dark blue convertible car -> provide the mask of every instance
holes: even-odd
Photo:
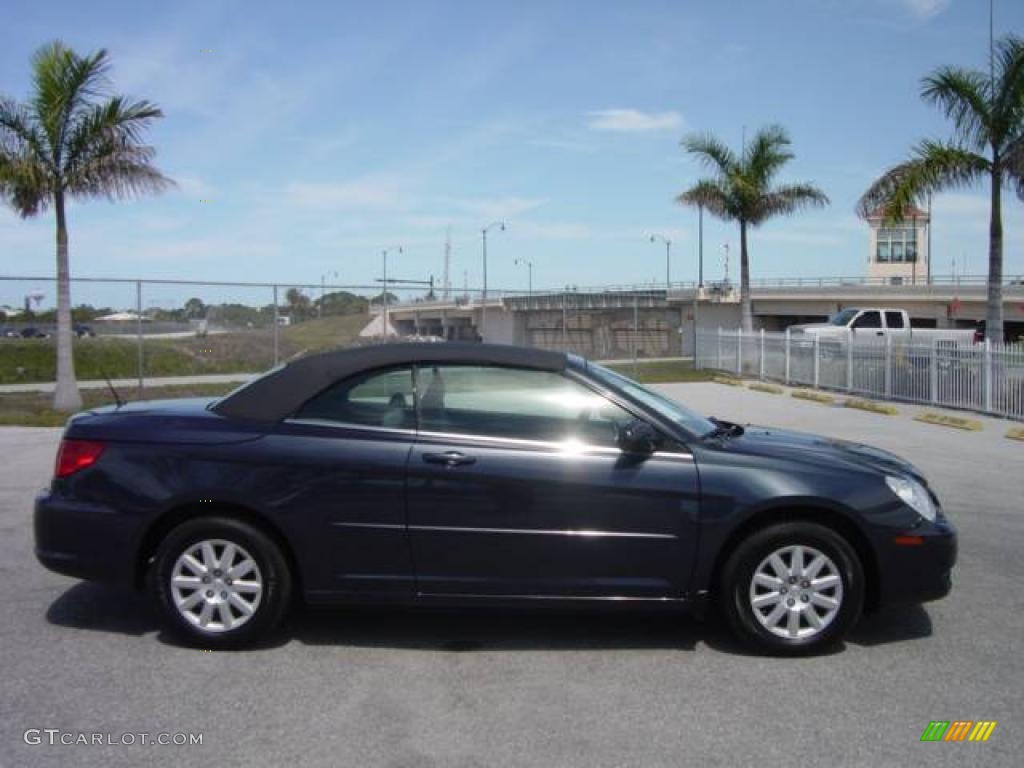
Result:
[[[924,478],[909,462],[869,446],[705,418],[629,379],[573,355],[499,346],[451,343],[386,345],[325,353],[280,366],[219,400],[195,399],[136,403],[95,409],[70,418],[63,438],[51,487],[35,502],[36,556],[47,568],[73,576],[150,589],[174,631],[205,648],[242,646],[274,629],[294,599],[314,603],[375,602],[632,604],[681,609],[716,602],[738,634],[772,653],[804,653],[838,641],[866,609],[889,603],[926,601],[948,593],[957,536]]]

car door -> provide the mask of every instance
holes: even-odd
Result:
[[[529,597],[676,597],[684,591],[694,555],[699,482],[692,458],[682,447],[641,456],[624,453],[616,445],[616,430],[635,417],[632,413],[565,374],[503,367],[440,365],[417,368],[420,431],[410,457],[408,479],[409,534],[419,593],[427,595],[475,595]]]
[[[853,323],[852,327],[855,337],[863,341],[869,341],[879,337],[884,337],[885,333],[881,313],[877,310],[865,310],[860,313]]]
[[[307,402],[280,425],[272,439],[278,461],[264,484],[276,499],[293,541],[298,541],[307,591],[327,599],[334,593],[414,594],[414,580],[406,533],[405,506],[405,472],[415,433],[415,394],[411,366],[362,373],[331,386]]]

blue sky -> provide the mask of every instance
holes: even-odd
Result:
[[[490,286],[525,288],[526,270],[513,264],[515,257],[533,260],[536,286],[589,285],[663,280],[663,251],[644,238],[655,230],[674,238],[673,278],[692,280],[696,272],[696,216],[672,200],[702,172],[678,146],[683,134],[707,130],[738,146],[744,131],[777,121],[790,130],[796,155],[781,180],[813,180],[832,197],[830,208],[767,224],[751,236],[752,276],[860,275],[866,267],[867,231],[852,210],[865,186],[921,137],[949,135],[943,117],[918,99],[920,77],[941,63],[985,67],[988,37],[987,3],[958,0],[794,0],[790,2],[388,2],[275,3],[183,0],[175,3],[17,2],[0,29],[0,92],[23,99],[27,92],[28,59],[38,44],[59,37],[80,51],[109,48],[117,90],[157,102],[167,115],[149,134],[161,169],[179,183],[177,189],[159,197],[113,205],[101,202],[78,203],[69,214],[74,275],[311,282],[337,271],[335,282],[366,283],[379,276],[381,247],[403,245],[391,271],[409,279],[441,274],[446,226],[453,228],[453,284],[480,284],[479,226],[504,217],[509,230],[491,236]],[[948,273],[953,258],[970,273],[985,272],[987,201],[982,188],[935,199],[934,271]],[[52,217],[25,222],[0,209],[0,274],[49,274],[53,271]],[[1008,195],[1005,206],[1007,272],[1024,273],[1024,204]],[[735,228],[705,219],[705,272],[710,279],[721,276],[721,243],[738,244]],[[1024,31],[1024,3],[996,0],[996,32]]]

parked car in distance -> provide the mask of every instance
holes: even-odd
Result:
[[[874,341],[888,336],[909,343],[928,343],[934,340],[970,344],[981,340],[978,329],[913,328],[908,314],[905,310],[890,308],[845,308],[833,316],[825,323],[792,325],[788,328],[791,333],[801,333],[825,339],[844,339],[849,337],[856,341]]]
[[[85,324],[77,323],[72,326],[73,331],[79,338],[86,337],[95,337],[96,335],[93,329]]]
[[[651,609],[697,610],[717,605],[738,635],[763,650],[784,654],[809,653],[841,640],[866,609],[941,598],[950,590],[957,535],[920,470],[897,456],[865,445],[704,417],[632,380],[573,355],[481,343],[380,344],[310,356],[280,366],[218,400],[182,399],[107,406],[76,414],[66,425],[51,484],[36,500],[34,526],[37,559],[54,572],[148,589],[173,632],[205,649],[244,646],[273,631],[294,599],[322,605],[353,602],[454,604],[647,606]]]
[[[21,330],[20,334],[22,338],[37,338],[42,339],[51,337],[49,333],[35,327],[26,327]]]

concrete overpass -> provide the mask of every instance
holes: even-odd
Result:
[[[402,336],[425,335],[453,339],[483,339],[490,342],[573,350],[585,355],[604,358],[633,356],[634,347],[640,357],[691,354],[695,313],[700,329],[737,328],[740,322],[738,286],[718,283],[698,288],[692,284],[673,284],[670,290],[648,286],[623,286],[526,293],[492,292],[485,303],[478,297],[409,301],[389,306],[389,322]],[[753,281],[751,290],[756,329],[780,330],[793,323],[822,320],[843,308],[853,306],[881,306],[905,309],[917,327],[974,327],[985,317],[986,285],[981,277],[935,278],[928,282],[898,284],[870,278],[803,278]],[[1003,300],[1007,334],[1012,340],[1024,335],[1024,277],[1014,276],[1005,280]]]

